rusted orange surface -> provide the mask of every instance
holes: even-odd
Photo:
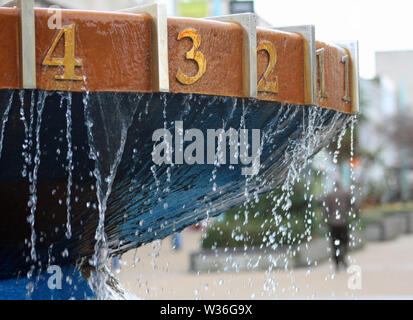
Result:
[[[242,54],[244,32],[241,26],[237,24],[186,18],[168,18],[168,43],[169,65],[170,92],[178,93],[200,93],[214,95],[243,97],[243,71],[242,73],[243,59]],[[179,68],[189,76],[194,76],[199,71],[199,66],[195,61],[186,59],[186,53],[192,49],[193,45],[193,41],[189,38],[184,38],[178,41],[178,34],[187,29],[193,29],[201,36],[201,43],[198,51],[202,53],[206,61],[206,72],[197,82],[191,85],[186,85],[179,82],[176,77]]]
[[[47,90],[80,90],[85,87],[91,91],[137,91],[148,92],[152,90],[151,22],[151,18],[147,15],[106,13],[78,11],[64,11],[63,18],[63,25],[76,24],[76,56],[83,60],[83,66],[76,70],[77,75],[86,75],[86,81],[56,81],[54,77],[58,73],[62,71],[55,67],[42,66],[41,64],[45,56],[58,32],[57,30],[49,30],[47,22],[51,14],[44,10],[36,10],[36,37],[37,77],[38,87]],[[55,52],[56,56],[63,56],[63,40],[59,44]]]
[[[345,49],[337,46],[317,41],[316,46],[317,50],[324,47],[324,57],[325,91],[327,97],[320,97],[320,73],[319,64],[317,60],[317,82],[316,87],[317,97],[316,99],[319,106],[344,112],[351,113],[352,107],[352,101],[348,102],[344,101],[346,81],[345,80],[345,64],[342,62],[342,58],[347,55],[350,56],[349,52]],[[352,77],[351,59],[349,59],[349,93],[351,99]]]
[[[97,91],[131,91],[150,92],[152,88],[152,58],[150,49],[151,33],[151,18],[146,15],[106,13],[67,10],[63,11],[62,18],[63,25],[75,24],[75,54],[76,58],[82,59],[83,67],[75,67],[76,76],[85,76],[85,80],[79,81],[56,80],[54,76],[63,74],[62,67],[45,66],[41,65],[59,31],[48,27],[48,21],[52,14],[45,9],[36,9],[35,14],[36,40],[36,57],[37,87],[44,90]],[[1,45],[7,49],[5,54],[3,49],[0,54],[2,58],[2,76],[0,82],[0,88],[20,88],[20,81],[16,81],[16,77],[20,79],[20,75],[15,60],[20,56],[18,48],[19,42],[16,30],[18,23],[17,9],[1,8],[0,12],[1,38]],[[64,55],[64,38],[61,38],[52,56],[61,59]]]
[[[62,10],[63,26],[75,25],[75,57],[82,64],[75,67],[73,77],[82,80],[57,80],[56,76],[63,75],[66,69],[62,66],[44,65],[45,59],[60,31],[48,28],[48,22],[53,14],[46,9],[35,9],[37,88],[47,90],[144,92],[151,92],[156,86],[153,74],[152,39],[152,24],[151,17],[145,14],[112,13]],[[170,93],[193,93],[224,96],[245,97],[243,66],[243,47],[248,37],[244,30],[239,24],[187,18],[168,18],[168,42]],[[276,52],[276,62],[266,78],[269,90],[259,90],[258,99],[298,104],[306,104],[306,90],[305,41],[300,34],[257,28],[257,47],[263,42],[271,43]],[[20,70],[19,26],[17,8],[0,8],[0,89],[17,89],[22,88]],[[342,60],[343,56],[349,55],[348,50],[317,41],[317,49],[324,48],[325,96],[317,96],[317,104],[323,107],[351,113],[352,102],[344,100],[346,86],[345,75],[345,65]],[[257,53],[257,70],[258,82],[262,79],[270,61],[269,52],[260,49]],[[51,58],[64,58],[65,35],[58,41]],[[352,74],[351,59],[349,59],[349,97],[352,98]],[[316,92],[320,93],[320,73],[318,59]],[[181,77],[177,76],[180,69]]]
[[[304,61],[305,47],[304,38],[297,34],[259,28],[257,30],[257,47],[261,41],[269,41],[275,45],[277,56],[276,64],[270,75],[268,81],[275,82],[277,76],[278,84],[278,93],[264,92],[258,92],[258,98],[264,100],[279,101],[298,104],[305,104],[305,68]],[[258,71],[257,69],[258,81],[262,78],[269,64],[269,54],[265,51],[258,51],[257,55]]]
[[[16,10],[9,8],[0,8],[0,81],[0,88],[4,88],[13,89],[20,88],[20,84],[19,67],[20,63],[19,46],[19,28]]]

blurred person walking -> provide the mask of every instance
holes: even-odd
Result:
[[[351,193],[343,190],[340,183],[337,183],[336,190],[328,194],[328,195],[321,199],[323,212],[323,215],[329,227],[331,235],[332,255],[336,265],[336,270],[339,271],[341,265],[347,270],[347,263],[346,259],[349,243],[349,221],[351,213]]]

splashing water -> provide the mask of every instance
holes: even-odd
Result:
[[[67,100],[66,123],[66,130],[67,150],[67,154],[66,158],[68,162],[67,167],[68,174],[66,203],[67,209],[66,234],[67,239],[70,239],[72,237],[71,222],[71,195],[72,183],[73,161],[72,138],[72,110],[71,112],[72,104],[72,94],[70,91],[67,96]]]
[[[10,110],[13,102],[14,96],[14,91],[13,91],[10,96],[9,101],[2,116],[1,124],[0,137],[0,159],[2,154],[4,136],[5,128],[7,123]]]
[[[26,120],[25,112],[24,108],[25,104],[24,95],[24,90],[20,90],[19,94],[21,106],[20,107],[20,119],[23,123],[24,127],[25,135],[24,143],[22,147],[23,151],[22,154],[24,161],[22,173],[22,177],[25,179],[28,173],[28,168],[31,164],[31,152],[33,144],[32,137],[33,118],[28,119]],[[34,91],[31,95],[31,99],[30,114],[34,113],[33,112],[34,104]]]
[[[35,129],[36,145],[36,150],[34,160],[34,166],[30,181],[31,182],[30,189],[30,197],[28,205],[30,209],[30,214],[27,220],[30,225],[31,229],[30,248],[30,253],[32,261],[34,262],[37,260],[36,251],[36,242],[35,219],[35,214],[37,206],[37,182],[39,167],[40,167],[41,153],[40,133],[42,122],[42,116],[46,99],[49,93],[43,91],[39,91],[39,97],[36,109],[37,113],[37,120]],[[31,119],[35,115],[31,114]]]
[[[308,108],[303,114],[303,131],[300,139],[289,140],[290,148],[287,148],[287,155],[284,159],[284,163],[289,163],[285,181],[281,185],[278,189],[282,190],[281,195],[272,198],[273,203],[272,210],[273,217],[264,221],[262,228],[273,223],[278,231],[272,234],[266,233],[262,247],[269,248],[276,250],[280,245],[287,244],[287,250],[282,254],[278,254],[276,259],[271,259],[272,263],[266,272],[267,279],[264,285],[263,292],[276,293],[278,289],[277,280],[272,274],[272,269],[280,270],[279,266],[285,265],[285,269],[289,269],[289,256],[296,256],[300,250],[304,250],[299,245],[304,242],[304,249],[309,251],[309,243],[312,239],[311,232],[312,224],[312,220],[315,216],[315,212],[311,206],[311,202],[314,198],[314,194],[310,194],[311,178],[313,173],[311,167],[312,157],[321,148],[320,141],[326,141],[325,137],[330,135],[340,120],[340,114],[334,115],[329,126],[330,130],[323,131],[323,127],[328,120],[322,112],[320,108]],[[303,180],[307,182],[304,183],[305,190],[304,197],[308,204],[304,212],[304,222],[305,228],[304,233],[298,235],[298,238],[292,238],[292,232],[291,227],[294,222],[291,215],[290,210],[292,206],[292,197],[294,194],[294,185]],[[248,185],[246,185],[245,192],[245,200],[242,207],[245,217],[246,222],[249,212],[248,208],[253,208],[254,205],[248,195]],[[248,233],[243,234],[237,229],[233,231],[232,236],[236,241],[241,241],[248,238]],[[341,142],[351,120],[347,120],[343,125],[338,140],[338,150],[341,148]],[[291,114],[285,112],[283,117],[278,122],[280,130],[282,130],[282,122],[286,121],[290,118]],[[300,288],[295,285],[292,274],[291,273],[292,288],[291,294],[299,293]],[[259,262],[263,257],[261,255],[256,263],[249,261],[249,268],[253,269],[257,267]],[[273,134],[264,134],[263,140],[271,141]],[[281,235],[281,242],[277,243],[275,240],[276,235]],[[315,262],[307,259],[307,264],[309,267]],[[334,152],[334,160],[338,157],[339,151]],[[292,245],[289,243],[298,243],[298,247]],[[256,191],[253,198],[257,198],[258,192]],[[244,251],[249,248],[244,244]],[[239,213],[234,216],[236,220]],[[287,227],[283,226],[287,221]],[[284,262],[280,261],[284,257]]]
[[[89,263],[96,269],[91,276],[90,281],[91,286],[96,294],[98,299],[107,299],[109,294],[106,284],[108,277],[107,272],[104,272],[109,258],[109,250],[105,230],[105,215],[107,207],[107,202],[110,195],[113,183],[116,175],[117,169],[122,157],[127,137],[128,130],[132,123],[141,96],[138,94],[138,100],[126,106],[122,104],[122,100],[120,96],[115,94],[113,99],[114,105],[108,105],[105,101],[108,97],[103,94],[97,94],[97,101],[92,101],[89,92],[85,92],[83,99],[85,118],[88,135],[90,151],[90,158],[95,161],[95,169],[92,173],[96,179],[96,194],[98,202],[98,210],[99,214],[95,237],[95,251],[93,256]]]
[[[44,268],[44,222],[35,219],[46,211],[45,204],[53,187],[52,196],[63,196],[57,200],[64,210],[58,215],[59,228],[55,227],[56,242],[62,235],[67,241],[47,244],[48,265],[54,262],[55,251],[63,258],[76,259],[76,244],[79,235],[90,237],[82,228],[93,233],[90,248],[84,248],[92,270],[89,282],[98,299],[116,298],[119,294],[116,282],[108,270],[107,263],[110,256],[119,254],[146,242],[153,242],[153,268],[157,270],[161,239],[201,220],[210,218],[238,204],[243,205],[237,214],[243,226],[249,224],[260,195],[279,187],[283,192],[273,199],[272,217],[266,220],[263,225],[276,224],[278,232],[265,234],[264,246],[275,249],[284,244],[288,246],[284,265],[288,265],[287,254],[298,254],[290,242],[303,243],[312,239],[310,232],[314,211],[310,206],[304,210],[306,232],[297,240],[289,228],[295,223],[290,213],[294,184],[311,176],[311,157],[329,140],[344,123],[342,115],[315,108],[300,108],[286,104],[261,106],[252,100],[191,95],[186,96],[159,94],[68,93],[31,92],[31,106],[25,106],[25,91],[20,91],[20,121],[23,160],[18,174],[29,180],[28,221],[30,225],[30,238],[26,243],[29,248],[31,264]],[[151,133],[160,126],[168,130],[176,120],[185,121],[185,127],[224,129],[235,128],[239,132],[248,128],[261,128],[261,174],[257,176],[242,176],[235,165],[229,166],[221,164],[221,142],[210,166],[164,165],[158,167],[150,162]],[[57,145],[63,141],[67,144],[67,152],[64,159],[50,155],[47,143]],[[13,93],[1,119],[0,151],[3,147],[5,128],[13,102]],[[273,291],[277,288],[276,280],[270,272],[282,264],[277,257],[269,268],[266,290]],[[39,167],[41,161],[44,165],[53,164],[61,160],[56,177]],[[243,242],[249,235],[236,228],[232,237]],[[56,110],[45,108],[46,98],[52,95],[50,102],[61,107]],[[252,146],[246,145],[238,155],[248,158]],[[230,259],[227,264],[239,271],[238,262]],[[305,185],[307,199],[311,199],[310,182]],[[87,200],[81,199],[82,211],[76,203],[80,192]],[[59,181],[63,188],[53,186],[48,189],[51,181]],[[88,150],[90,164],[82,158],[84,150]],[[56,119],[57,135],[50,134],[55,128],[49,125]],[[45,203],[37,199],[47,191]],[[251,269],[256,268],[257,262],[250,260]],[[25,107],[30,107],[30,118],[25,113]],[[138,106],[144,95],[145,100],[138,112]],[[81,108],[83,121],[78,121]],[[90,184],[83,185],[85,176]],[[48,219],[55,219],[53,211]],[[281,235],[281,243],[274,240]]]

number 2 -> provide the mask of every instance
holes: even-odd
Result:
[[[269,56],[269,63],[266,70],[263,75],[258,84],[258,91],[263,92],[267,92],[278,93],[278,78],[277,76],[275,82],[270,82],[267,80],[274,69],[277,62],[277,52],[275,46],[269,41],[264,40],[260,42],[257,49],[258,52],[262,51],[266,51]]]
[[[83,65],[82,60],[75,57],[75,25],[69,25],[62,28],[57,36],[43,61],[42,65],[49,66],[64,66],[64,74],[55,76],[55,80],[72,80],[79,81],[83,80],[82,76],[75,75],[75,67],[82,67]],[[57,58],[51,57],[56,48],[60,40],[64,36],[64,58]]]
[[[178,81],[185,85],[190,85],[195,83],[205,74],[206,70],[206,60],[201,51],[197,51],[201,44],[201,38],[200,34],[196,31],[191,29],[187,29],[178,34],[178,40],[188,37],[193,41],[193,46],[191,50],[186,53],[186,59],[190,60],[194,60],[198,65],[199,70],[195,76],[192,77],[185,75],[179,67],[176,77]]]

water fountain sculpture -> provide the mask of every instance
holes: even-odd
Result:
[[[0,281],[0,296],[5,297],[7,284],[18,278],[32,280],[31,293],[45,281],[39,278],[51,266],[76,266],[85,273],[89,265],[98,270],[110,255],[118,254],[181,230],[206,218],[215,216],[240,203],[247,197],[274,189],[284,180],[291,163],[302,163],[331,142],[358,111],[357,43],[329,44],[315,41],[313,26],[268,29],[256,28],[254,14],[249,14],[207,19],[167,18],[163,5],[146,6],[123,12],[101,12],[61,10],[62,25],[50,24],[54,12],[32,7],[32,1],[18,1],[16,7],[0,8],[0,134]],[[65,297],[80,297],[69,290]]]

